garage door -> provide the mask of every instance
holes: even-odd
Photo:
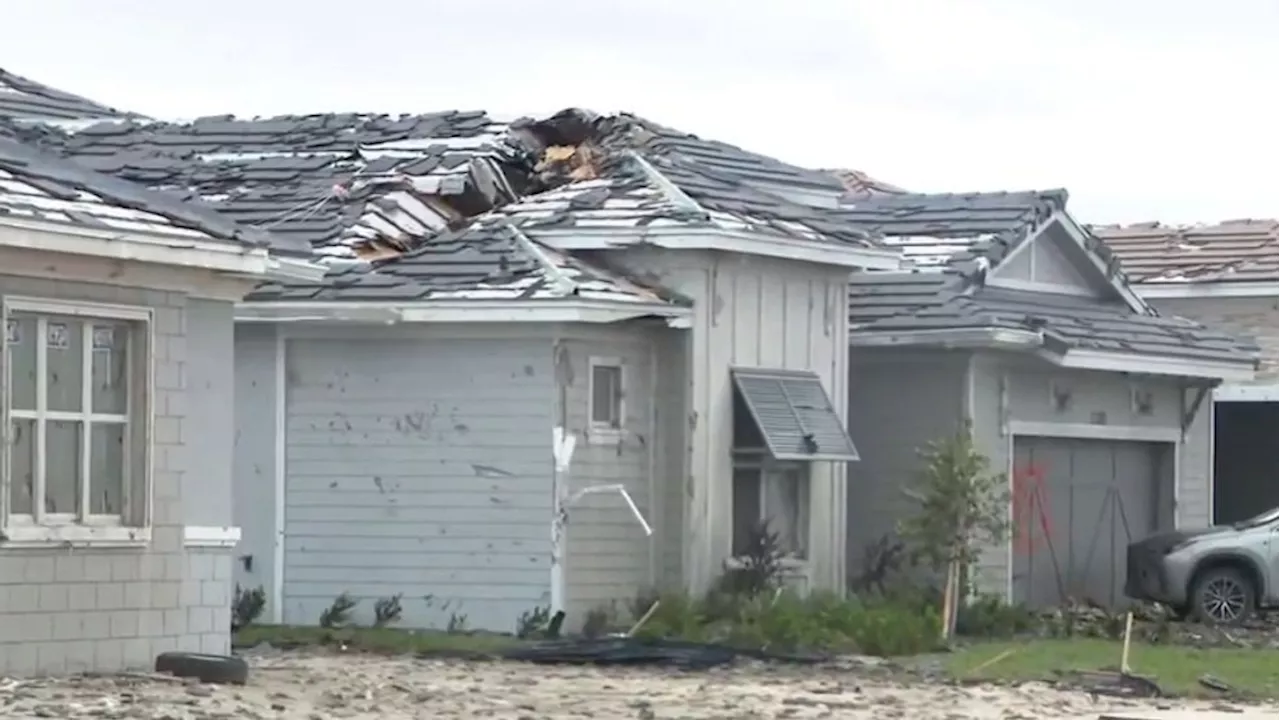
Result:
[[[284,613],[288,623],[313,624],[341,592],[358,601],[353,620],[362,624],[372,623],[377,600],[401,596],[401,627],[441,627],[462,622],[468,629],[510,630],[517,616],[542,602],[549,585],[548,538],[551,490],[549,437],[553,419],[551,352],[545,340],[374,341],[296,340],[288,345],[287,450],[284,586]]]
[[[1152,443],[1032,437],[1020,437],[1015,440],[1013,574],[1014,600],[1038,607],[1061,605],[1067,597],[1111,607],[1124,603],[1125,548],[1130,541],[1156,530],[1162,500],[1159,475],[1161,445]]]

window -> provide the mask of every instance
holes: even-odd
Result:
[[[4,532],[8,542],[139,542],[147,539],[138,529],[147,526],[149,505],[147,501],[148,371],[150,310],[30,300],[5,299],[3,311],[6,334],[3,359],[5,396],[3,407],[7,428],[4,462]]]
[[[615,439],[622,429],[625,416],[623,370],[622,361],[612,358],[600,358],[592,357],[590,361],[589,395],[590,399],[590,424],[593,436]]]
[[[734,458],[733,492],[733,556],[738,557],[748,554],[753,532],[765,521],[770,531],[777,534],[781,548],[788,556],[797,559],[806,559],[809,531],[809,464],[805,462],[777,462],[760,453],[737,451]]]

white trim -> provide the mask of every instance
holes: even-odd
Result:
[[[1088,249],[1087,240],[1090,234],[1063,210],[1054,213],[1052,219],[1058,222],[1097,270],[1102,280],[1112,286],[1121,296],[1133,311],[1144,315],[1150,313],[1151,308],[1129,283],[1127,278],[1122,272],[1113,278],[1109,275],[1106,263],[1096,254]]]
[[[1167,376],[1205,378],[1227,381],[1253,380],[1255,373],[1252,364],[1190,360],[1138,354],[1073,349],[1060,356],[1052,353],[1040,353],[1044,357],[1058,365],[1068,368]]]
[[[887,347],[924,345],[953,348],[972,347],[988,347],[1015,350],[1029,350],[1041,347],[1044,341],[1042,333],[1037,332],[994,328],[974,328],[908,331],[898,332],[892,331],[861,332],[854,326],[850,331],[850,345],[864,347]]]
[[[36,369],[35,408],[14,410],[11,406],[11,391],[1,398],[6,441],[11,418],[34,420],[32,513],[16,514],[6,501],[0,523],[8,546],[74,545],[113,546],[145,545],[149,541],[152,516],[153,470],[154,334],[154,309],[144,307],[20,296],[0,297],[6,325],[14,311],[34,317],[36,328],[28,342],[34,343]],[[49,316],[66,316],[81,319],[81,382],[80,411],[57,411],[47,409]],[[93,413],[93,374],[95,321],[132,323],[125,332],[126,393],[124,413]],[[47,422],[74,422],[79,428],[79,502],[72,512],[48,513],[46,509]],[[98,515],[91,514],[92,460],[92,428],[94,424],[122,425],[125,445],[121,473],[122,485],[120,514]],[[0,481],[0,492],[9,495],[12,479],[7,469]],[[142,468],[135,474],[133,466],[140,454],[143,459]],[[10,353],[6,336],[3,358],[7,361]],[[9,462],[7,444],[3,460]]]
[[[587,440],[589,444],[616,444],[625,436],[627,423],[626,410],[626,394],[628,390],[628,373],[624,360],[618,357],[589,356],[587,385],[588,385],[586,414],[587,418]],[[620,390],[620,396],[617,403],[618,427],[613,427],[606,423],[598,422],[594,417],[595,381],[595,372],[596,368],[614,368],[618,370]]]
[[[267,275],[269,279],[282,280],[292,280],[306,282],[318,282],[323,279],[329,268],[322,264],[294,257],[269,255],[267,259]]]
[[[241,528],[233,526],[183,526],[183,545],[188,548],[234,548],[241,539]]]
[[[1276,298],[1280,293],[1280,283],[1273,281],[1254,281],[1164,282],[1155,281],[1151,282],[1137,282],[1133,284],[1141,296],[1147,299],[1182,298],[1234,298],[1241,297]]]
[[[1216,397],[1214,402],[1208,403],[1208,468],[1209,475],[1208,508],[1208,524],[1212,526],[1217,524],[1215,519],[1216,483],[1216,412],[1217,404]],[[1177,497],[1175,484],[1175,512],[1174,529],[1177,529]],[[1175,474],[1177,467],[1176,463],[1177,455],[1175,455]]]
[[[1177,443],[1181,440],[1181,430],[1176,428],[1133,426],[1102,425],[1086,423],[1061,423],[1034,421],[1020,421],[1012,420],[1008,423],[1010,436],[1028,436],[1102,440]]]
[[[564,230],[530,230],[536,239],[560,250],[607,250],[642,244],[673,250],[708,250],[778,258],[860,269],[899,270],[903,266],[899,251],[857,247],[794,237],[778,237],[746,231],[678,226],[649,226],[642,228],[611,229],[579,228]]]
[[[469,300],[405,303],[357,302],[247,302],[236,305],[236,322],[341,322],[387,324],[410,323],[497,323],[530,322],[609,323],[650,316],[677,318],[692,317],[693,309],[665,304],[658,304],[563,299],[534,301],[521,300],[505,301]]]
[[[1020,291],[1091,298],[1096,296],[1096,294],[1076,286],[1064,284],[991,277],[985,281],[984,286]]]
[[[1274,384],[1251,384],[1242,383],[1221,385],[1213,389],[1213,402],[1280,402],[1280,385]]]
[[[274,462],[272,555],[273,559],[269,607],[273,624],[283,624],[285,543],[285,537],[287,462],[287,340],[283,334],[277,332],[275,348]]]
[[[7,216],[0,216],[0,229],[7,231],[0,234],[0,246],[106,258],[129,261],[188,267],[254,276],[266,276],[269,266],[267,249],[240,245],[229,241],[206,240],[177,235],[150,234],[26,220]]]

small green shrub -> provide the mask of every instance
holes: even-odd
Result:
[[[1023,606],[1006,604],[1000,597],[989,595],[982,595],[957,608],[956,627],[956,634],[960,636],[988,639],[1005,639],[1027,634],[1037,629],[1042,624],[1035,613]]]
[[[385,627],[400,620],[402,613],[402,606],[401,604],[402,594],[397,594],[386,598],[382,598],[376,601],[374,609],[375,613],[374,627]]]
[[[459,634],[467,632],[468,628],[468,615],[453,611],[450,616],[446,626],[446,633],[451,634]]]
[[[319,620],[320,627],[331,629],[346,626],[349,622],[351,613],[358,603],[348,593],[344,592],[336,597],[332,604],[321,613]]]
[[[231,628],[234,632],[246,627],[257,621],[264,611],[266,604],[266,597],[265,590],[261,586],[251,589],[244,589],[238,583],[235,587],[231,611]]]
[[[768,520],[760,522],[749,531],[747,545],[739,558],[741,565],[725,572],[720,579],[719,590],[730,594],[751,596],[773,591],[782,586],[784,577],[783,559],[785,555],[779,534],[770,529]]]
[[[535,607],[522,613],[517,619],[516,626],[516,638],[527,639],[546,635],[551,621],[550,606],[543,606]]]

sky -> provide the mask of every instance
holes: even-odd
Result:
[[[629,113],[806,166],[855,168],[907,189],[926,192],[1068,188],[1072,213],[1084,222],[1202,222],[1280,215],[1278,100],[1280,91],[1280,4],[1273,0],[747,0],[567,0],[536,4],[517,0],[382,0],[370,4],[322,0],[220,0],[210,3],[143,0],[3,0],[0,68],[118,107],[162,118],[348,111],[401,113],[480,108],[507,117],[550,113],[568,106]]]

